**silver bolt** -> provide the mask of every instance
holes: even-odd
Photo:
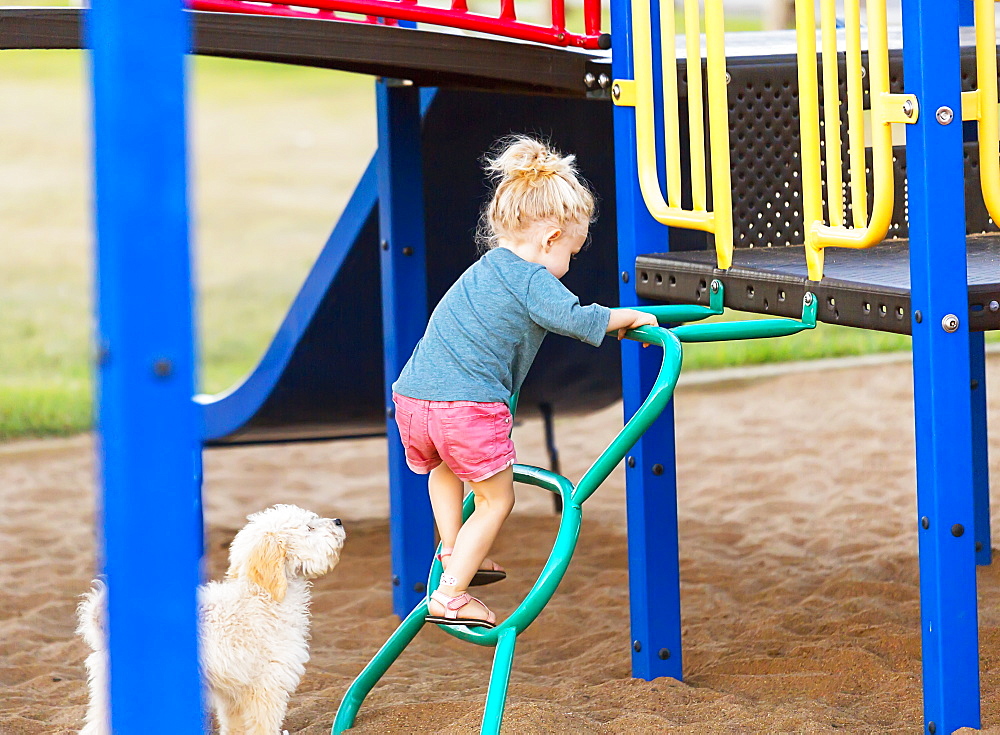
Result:
[[[959,328],[959,320],[957,316],[953,314],[948,314],[941,320],[942,327],[946,332],[953,333]]]
[[[615,101],[619,100],[621,95],[621,89],[619,84],[614,84],[612,90],[612,95]]]
[[[731,83],[732,79],[730,72],[726,72],[725,77],[727,86]]]
[[[711,291],[714,293],[718,293],[720,286],[720,282],[717,280],[713,280],[710,285]]]
[[[593,88],[596,82],[596,78],[594,74],[588,71],[584,76],[583,80],[585,84],[588,88]]]
[[[954,112],[950,107],[942,106],[937,109],[935,116],[937,121],[942,125],[947,125],[951,123],[954,118]]]
[[[903,101],[902,110],[905,116],[909,118],[913,116],[914,112],[914,106],[912,100],[908,99]]]
[[[813,302],[814,297],[811,292],[807,292],[804,297],[803,301],[805,306],[811,306]]]
[[[992,300],[989,304],[989,310],[994,313],[1000,310],[1000,304],[997,300]]]
[[[608,75],[602,72],[598,77],[598,82],[599,86],[603,89],[607,89],[611,81]]]
[[[864,78],[866,77],[867,73],[867,72],[866,68],[862,66],[861,69],[861,77]]]

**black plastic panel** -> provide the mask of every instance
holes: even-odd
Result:
[[[498,138],[513,132],[532,132],[550,138],[559,149],[576,154],[581,171],[600,193],[614,191],[614,151],[611,145],[611,106],[594,101],[440,90],[424,120],[423,135],[426,216],[428,302],[432,308],[477,254],[473,238],[481,208],[488,195],[479,160]],[[273,390],[246,425],[218,443],[246,443],[371,435],[384,432],[382,332],[377,215],[374,211],[322,300]],[[593,411],[620,398],[620,349],[613,338],[597,349],[565,337],[550,335],[544,342],[521,393],[519,415],[533,415],[541,402],[551,403],[558,414]],[[576,259],[564,283],[587,303],[617,304],[616,222],[613,196],[602,201],[600,216],[592,228],[593,242]]]

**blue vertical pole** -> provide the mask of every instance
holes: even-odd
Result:
[[[632,668],[634,677],[648,679],[665,676],[682,678],[679,568],[673,402],[637,443],[626,460],[627,510]],[[626,306],[639,304],[635,289],[635,258],[639,253],[667,250],[667,229],[651,218],[641,196],[637,176],[634,108],[616,107],[614,111],[620,305]],[[653,350],[643,350],[635,341],[622,342],[622,374],[625,419],[633,415],[652,386],[662,357]],[[612,34],[615,44],[613,75],[620,79],[634,79],[632,52],[630,3],[625,0],[612,0]]]
[[[974,4],[973,0],[958,0],[959,8],[959,21],[961,26],[974,26]]]
[[[971,401],[972,423],[973,479],[975,510],[975,538],[976,560],[978,565],[989,565],[992,561],[989,493],[990,487],[989,472],[987,410],[987,393],[985,363],[985,341],[983,332],[973,332],[969,334],[970,343]]]
[[[965,726],[979,728],[980,718],[972,449],[972,425],[965,240],[965,220],[958,25],[959,3],[936,0],[903,0],[904,74],[908,93],[916,94],[920,105],[919,121],[907,133],[907,154],[913,326],[914,405],[916,426],[917,491],[925,733],[948,733]]]
[[[199,416],[194,402],[194,353],[191,276],[187,215],[184,53],[189,49],[189,27],[178,0],[147,0],[139,10],[128,0],[96,0],[86,17],[86,34],[92,57],[96,210],[96,301],[97,305],[99,466],[103,485],[102,519],[104,567],[107,576],[112,730],[121,733],[191,733],[203,731],[197,646],[196,599],[202,538],[199,472],[200,446]]]
[[[378,138],[377,164],[378,180],[385,378],[390,492],[390,526],[394,612],[402,618],[425,597],[427,574],[434,546],[434,526],[425,477],[414,474],[408,469],[393,415],[391,387],[424,331],[427,318],[426,260],[421,142],[421,109],[419,88],[383,81],[377,82]]]

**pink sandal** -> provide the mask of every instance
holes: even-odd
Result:
[[[476,572],[468,586],[482,586],[498,582],[506,579],[507,575],[503,569],[497,568],[496,562],[493,562],[493,569],[481,569]],[[443,547],[440,552],[436,556],[443,564],[444,557],[451,556],[453,551],[453,547]]]
[[[451,597],[439,591],[432,592],[431,599],[445,607],[445,613],[443,617],[429,615],[425,618],[426,622],[444,625],[492,628],[496,628],[496,615],[487,608],[488,617],[484,619],[472,618],[458,618],[458,611],[464,606],[474,601],[486,607],[484,603],[476,598],[471,597],[467,592],[457,596]]]

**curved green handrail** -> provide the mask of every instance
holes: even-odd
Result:
[[[784,336],[815,327],[817,302],[813,294],[805,293],[802,320],[774,319],[684,325],[670,328],[644,327],[627,332],[627,338],[662,347],[663,358],[659,372],[649,393],[637,411],[576,485],[563,476],[538,467],[514,465],[515,481],[558,493],[563,501],[563,512],[551,553],[534,585],[514,612],[498,626],[490,630],[440,625],[441,629],[454,637],[480,645],[497,647],[497,652],[484,718],[484,731],[498,732],[502,718],[507,684],[516,637],[534,621],[551,598],[567,570],[577,543],[582,519],[582,504],[591,496],[648,428],[660,415],[671,399],[680,373],[683,356],[682,343]],[[426,597],[406,618],[347,690],[331,730],[336,734],[350,728],[364,699],[388,668],[424,625],[428,603]],[[709,307],[676,305],[635,307],[667,323],[698,320],[723,312],[723,285],[714,279],[709,288],[710,303]],[[428,578],[428,590],[437,589],[442,571],[440,561],[435,557]],[[474,497],[471,493],[464,502],[463,512],[466,519],[474,509]]]
[[[520,482],[541,487],[560,494],[563,500],[563,512],[551,553],[534,585],[513,613],[495,628],[489,629],[439,625],[448,635],[480,645],[493,646],[508,629],[520,633],[534,621],[551,598],[562,579],[575,551],[582,519],[582,504],[601,484],[647,428],[662,412],[669,400],[681,368],[681,347],[679,341],[665,328],[643,327],[628,333],[628,338],[664,347],[664,357],[660,372],[649,394],[637,412],[584,476],[577,488],[564,476],[539,468],[521,465],[515,465],[515,479]],[[435,559],[428,581],[428,590],[437,589],[442,569],[439,560]],[[470,494],[465,503],[466,518],[471,511],[474,500]]]

